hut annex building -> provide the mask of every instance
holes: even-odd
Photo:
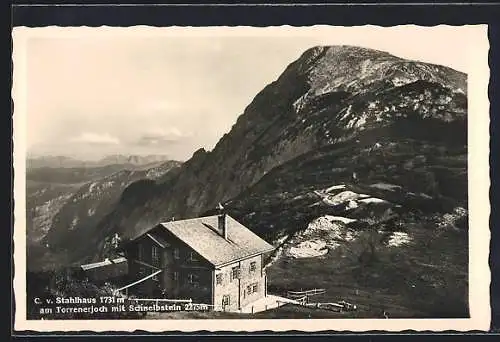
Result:
[[[211,305],[215,311],[239,311],[244,307],[267,296],[267,281],[263,263],[265,254],[273,251],[274,247],[262,239],[236,220],[223,212],[216,215],[161,223],[134,237],[123,247],[128,266],[128,273],[131,279],[137,279],[133,286],[127,288],[128,293],[145,298],[191,298],[193,302]]]

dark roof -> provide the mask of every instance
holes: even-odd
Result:
[[[165,229],[189,246],[202,257],[215,266],[220,266],[255,255],[272,251],[274,247],[258,236],[243,225],[228,215],[226,215],[227,241],[218,229],[218,215],[183,220],[166,222],[159,224]]]
[[[146,233],[146,235],[158,245],[163,248],[165,248],[169,246],[169,244],[161,237],[156,234],[150,233]]]

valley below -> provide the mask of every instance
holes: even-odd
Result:
[[[60,235],[65,235],[68,231],[77,230],[84,230],[88,227],[93,226],[107,214],[119,200],[122,193],[127,186],[138,180],[148,180],[152,181],[177,168],[182,163],[175,161],[163,161],[145,165],[115,164],[100,166],[59,167],[51,166],[36,167],[27,170],[26,204],[27,214],[27,268],[32,271],[51,270],[67,266],[72,263],[71,256],[64,250],[52,247],[52,241],[58,241]]]

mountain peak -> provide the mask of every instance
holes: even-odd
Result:
[[[387,85],[397,87],[423,80],[429,82],[437,83],[444,87],[463,93],[467,91],[466,75],[448,67],[417,61],[404,59],[383,51],[362,47],[347,45],[335,45],[331,46],[316,46],[305,51],[302,55],[287,71],[296,74],[295,78],[305,77],[309,90],[303,98],[341,91],[353,94],[370,91],[382,85]]]
[[[312,53],[316,53],[327,52],[333,54],[338,54],[351,55],[354,57],[362,58],[380,56],[390,57],[400,59],[402,59],[387,52],[371,48],[364,47],[352,45],[342,44],[337,45],[319,45],[314,47],[310,49]]]

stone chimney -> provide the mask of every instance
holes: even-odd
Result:
[[[228,235],[226,221],[226,215],[224,211],[224,207],[219,203],[218,207],[217,205],[218,217],[218,230],[224,238],[226,240],[228,239]]]
[[[218,228],[221,233],[226,241],[227,239],[227,231],[226,218],[226,214],[224,213],[218,215]]]

